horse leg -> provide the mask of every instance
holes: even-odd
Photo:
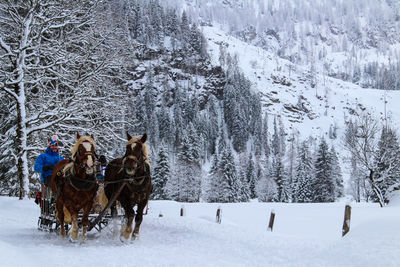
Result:
[[[58,198],[56,202],[57,217],[59,221],[60,225],[60,233],[61,237],[65,237],[66,233],[65,234],[64,219],[64,214],[63,207],[64,205],[61,199],[62,198]]]
[[[82,220],[82,238],[83,242],[86,241],[87,237],[86,235],[87,231],[88,224],[89,220],[88,221],[89,214],[91,210],[93,203],[93,202],[88,203],[90,204],[85,205],[83,209]]]
[[[78,227],[78,212],[74,209],[69,210],[69,211],[71,215],[71,228],[68,232],[70,239],[71,242],[76,242],[78,239],[79,228]]]
[[[146,201],[139,204],[138,203],[137,213],[135,219],[135,225],[134,230],[132,235],[132,239],[134,240],[139,238],[139,232],[140,226],[142,222],[143,218],[143,211],[146,205],[147,201]]]
[[[128,205],[126,206],[124,206],[124,208],[126,215],[127,221],[125,225],[121,229],[121,235],[120,237],[121,241],[125,241],[122,238],[122,237],[126,240],[128,240],[132,231],[132,225],[133,219],[135,215],[133,208]]]

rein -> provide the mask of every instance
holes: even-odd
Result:
[[[143,175],[145,176],[140,176],[133,178],[123,179],[112,181],[105,181],[103,182],[104,186],[106,186],[110,184],[120,183],[125,182],[131,183],[132,182],[138,178],[145,178],[150,176],[148,175]]]

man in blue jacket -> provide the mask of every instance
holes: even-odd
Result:
[[[40,154],[36,160],[34,167],[34,170],[41,173],[41,180],[44,185],[48,187],[50,186],[51,181],[51,177],[53,170],[54,166],[60,161],[63,160],[63,157],[59,155],[59,153],[57,135],[53,135],[49,140],[47,149],[46,149],[44,153]]]

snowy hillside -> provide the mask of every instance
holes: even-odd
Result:
[[[315,87],[311,88],[308,70],[281,58],[256,46],[244,42],[223,32],[218,26],[213,27],[205,26],[203,32],[208,40],[208,48],[214,64],[219,65],[219,47],[221,43],[231,55],[237,55],[239,60],[239,66],[262,96],[264,107],[268,114],[281,115],[287,128],[297,130],[304,139],[309,136],[320,137],[328,135],[329,127],[337,125],[341,137],[344,129],[344,123],[349,121],[355,115],[360,114],[365,110],[380,120],[384,120],[384,103],[385,93],[387,102],[386,109],[388,118],[397,128],[399,124],[400,110],[397,106],[400,100],[400,91],[387,91],[371,89],[365,89],[351,83],[321,75],[316,75]],[[308,110],[306,111],[298,108],[299,99]]]
[[[397,245],[400,241],[400,207],[398,203],[383,209],[376,204],[352,204],[351,231],[342,239],[341,234],[343,219],[344,203],[316,204],[251,203],[222,204],[222,224],[215,223],[215,211],[219,205],[202,203],[184,204],[186,217],[178,217],[182,203],[167,201],[150,201],[150,212],[143,219],[140,240],[123,244],[114,236],[108,227],[99,234],[91,232],[85,244],[72,244],[67,239],[63,240],[54,234],[38,231],[36,226],[39,209],[32,200],[18,201],[14,198],[0,197],[0,261],[3,266],[119,266],[316,266],[355,266],[370,267],[383,266],[388,267],[397,266],[400,259],[400,249]],[[276,214],[273,232],[267,231],[269,216],[272,208]],[[158,217],[161,212],[164,217]]]

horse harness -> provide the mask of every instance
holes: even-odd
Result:
[[[64,177],[66,182],[68,182],[72,187],[78,191],[91,191],[95,186],[97,191],[99,185],[98,184],[95,175],[87,175],[87,179],[83,179],[79,178],[74,174],[73,169],[74,168],[67,168],[64,173]]]

